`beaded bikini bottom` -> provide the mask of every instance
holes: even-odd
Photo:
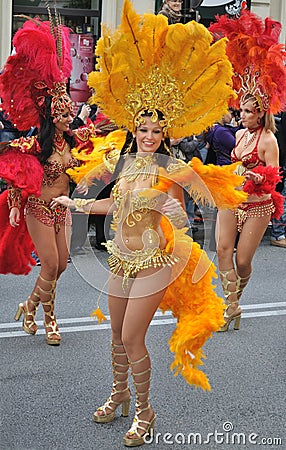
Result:
[[[122,252],[114,241],[110,240],[103,244],[106,246],[107,250],[110,255],[107,260],[112,273],[117,275],[121,269],[123,273],[122,287],[126,287],[129,278],[134,278],[138,272],[144,269],[152,267],[157,268],[168,265],[171,266],[178,262],[180,258],[168,253],[163,249],[156,247],[137,250],[127,253]]]
[[[57,233],[62,225],[71,226],[72,222],[71,213],[69,209],[64,206],[59,204],[54,208],[50,208],[49,203],[43,200],[33,196],[28,198],[25,209],[27,215],[32,215],[38,220],[42,223],[50,227],[54,226]]]
[[[262,217],[266,215],[272,215],[275,211],[275,207],[272,198],[265,200],[257,202],[250,202],[242,203],[234,212],[237,219],[237,228],[238,232],[242,231],[243,224],[246,222],[247,218],[255,218]]]

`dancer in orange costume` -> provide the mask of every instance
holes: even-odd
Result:
[[[113,36],[105,27],[95,53],[99,57],[98,70],[89,74],[89,85],[94,88],[93,100],[118,126],[127,128],[129,133],[114,172],[114,185],[110,199],[70,199],[66,196],[55,197],[54,202],[88,213],[101,214],[113,214],[115,233],[114,240],[106,242],[110,271],[108,296],[112,333],[112,359],[114,382],[111,394],[105,403],[94,412],[94,420],[99,424],[113,421],[117,407],[122,405],[122,414],[127,417],[130,403],[130,392],[128,386],[128,371],[131,370],[136,391],[136,413],[132,426],[123,438],[126,446],[144,445],[144,438],[154,427],[155,413],[149,401],[151,363],[145,340],[147,329],[158,307],[164,310],[171,309],[178,322],[170,342],[170,348],[176,354],[172,367],[190,383],[205,389],[211,389],[206,376],[198,367],[203,359],[202,345],[223,323],[223,301],[216,295],[212,281],[216,270],[205,254],[185,233],[186,216],[183,200],[183,185],[191,185],[192,195],[227,208],[238,205],[247,195],[234,189],[244,179],[233,174],[234,166],[226,168],[206,167],[198,160],[194,160],[188,165],[173,159],[169,153],[168,138],[197,134],[223,115],[233,94],[230,83],[232,71],[224,50],[225,43],[211,45],[211,37],[205,27],[196,23],[169,27],[166,18],[161,15],[146,14],[142,17],[135,13],[129,0],[125,0],[121,25]],[[101,154],[102,165],[93,167],[90,176],[85,170],[86,163],[73,171],[77,178],[81,172],[87,185],[108,168],[112,159],[107,157],[103,146],[98,145],[98,153],[94,141],[95,162]],[[92,160],[93,153],[81,152],[79,158]],[[102,315],[98,309],[95,313],[102,320]]]

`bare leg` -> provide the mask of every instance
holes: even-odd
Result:
[[[130,392],[128,388],[128,377],[129,363],[121,337],[122,333],[122,326],[128,299],[124,297],[127,293],[122,290],[122,277],[118,276],[110,275],[109,284],[109,291],[116,292],[117,292],[119,296],[113,295],[109,292],[108,299],[112,333],[111,352],[111,357],[113,369],[113,385],[111,394],[107,401],[94,412],[94,420],[99,423],[104,423],[111,422],[115,416],[115,410],[122,403],[122,415],[128,416],[130,400]]]
[[[70,237],[70,227],[62,227],[57,235],[54,228],[47,226],[39,221],[31,215],[28,215],[26,219],[29,233],[34,243],[41,262],[41,270],[35,286],[34,291],[40,298],[44,310],[45,318],[45,324],[47,336],[47,343],[52,344],[59,344],[61,338],[58,329],[54,312],[54,304],[56,284],[58,278],[66,266],[68,255],[68,248]]]
[[[270,219],[270,215],[265,216],[257,218],[248,218],[243,226],[243,227],[237,247],[236,258],[237,273],[242,277],[247,277],[251,273],[252,269],[252,261],[255,253],[263,237],[269,223]]]
[[[132,368],[132,374],[134,383],[136,390],[136,415],[132,427],[127,433],[124,441],[126,445],[138,444],[142,443],[142,438],[153,424],[155,416],[154,412],[149,403],[149,395],[151,371],[151,364],[149,355],[145,343],[145,336],[150,323],[162,299],[171,276],[171,268],[167,266],[159,269],[150,268],[139,272],[130,289],[129,298],[124,317],[122,332],[122,340]],[[163,286],[163,289],[158,291],[158,286]],[[149,295],[143,295],[147,291]]]
[[[229,210],[218,210],[216,228],[217,250],[219,270],[225,271],[234,268],[234,264],[233,257],[234,251],[235,241],[237,234],[236,219],[233,212]]]
[[[219,218],[220,220],[219,224],[220,228],[218,232],[219,239],[218,246],[218,256],[221,280],[226,300],[228,306],[225,313],[226,322],[220,331],[227,331],[229,325],[231,320],[235,320],[235,329],[239,329],[239,324],[241,313],[241,309],[239,305],[239,301],[243,291],[247,284],[250,278],[252,269],[252,260],[256,250],[264,234],[270,219],[270,216],[255,218],[248,218],[244,224],[237,246],[236,259],[236,270],[234,267],[232,257],[230,258],[232,244],[234,235],[232,231],[234,224],[229,215],[229,211],[224,212],[220,212]]]

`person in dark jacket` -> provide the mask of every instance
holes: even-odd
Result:
[[[206,163],[211,163],[222,166],[223,165],[227,165],[231,163],[230,154],[235,145],[235,135],[239,127],[230,125],[232,120],[232,111],[233,110],[229,109],[228,113],[223,116],[221,121],[217,123],[207,132],[206,139],[210,146],[206,160]]]

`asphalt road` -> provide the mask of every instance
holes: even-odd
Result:
[[[106,275],[106,253],[87,249],[87,255],[75,257],[58,284],[56,310],[63,341],[58,348],[46,345],[42,323],[43,315],[40,309],[37,317],[40,330],[36,336],[29,336],[21,330],[21,323],[12,321],[19,301],[27,299],[40,268],[36,266],[28,276],[0,276],[1,295],[0,306],[0,365],[1,387],[0,426],[0,450],[119,450],[124,448],[122,440],[133,419],[134,401],[129,418],[120,417],[119,412],[112,424],[97,424],[93,422],[93,411],[109,396],[112,380],[109,355],[110,337],[109,320],[100,326],[88,316],[96,307],[99,291],[103,286]],[[151,402],[157,415],[154,440],[144,447],[157,450],[189,448],[211,450],[270,448],[285,449],[285,316],[286,312],[285,279],[285,250],[269,246],[269,236],[265,236],[255,255],[252,278],[242,297],[243,315],[240,331],[216,334],[205,346],[206,360],[204,369],[210,380],[213,392],[204,392],[187,385],[181,377],[174,377],[169,369],[172,359],[167,343],[175,323],[170,315],[156,315],[148,332],[147,341],[153,364]],[[101,297],[101,308],[107,315],[106,294]],[[216,254],[210,251],[209,255],[216,263]],[[221,295],[221,288],[218,284],[217,291]],[[198,240],[203,237],[199,231]]]

